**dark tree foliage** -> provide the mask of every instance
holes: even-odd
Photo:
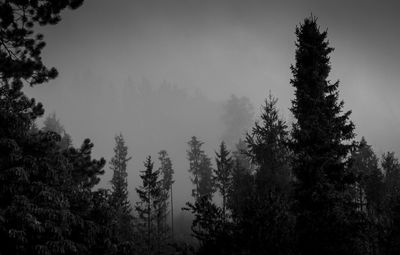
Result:
[[[233,244],[230,239],[231,236],[227,222],[225,221],[222,209],[217,206],[210,201],[206,195],[196,200],[195,204],[187,203],[187,207],[183,208],[183,210],[189,210],[194,216],[194,218],[191,229],[195,238],[200,241],[200,247],[197,254],[232,254],[233,251],[232,246]]]
[[[400,164],[397,158],[395,157],[394,152],[387,152],[389,153],[385,153],[382,157],[382,163],[381,163],[384,174],[384,178],[385,190],[389,197],[390,196],[395,196],[400,193]]]
[[[132,158],[128,156],[128,148],[125,144],[125,141],[122,134],[118,134],[120,135],[115,136],[115,140],[114,155],[111,159],[110,164],[110,168],[113,172],[113,176],[111,180],[112,188],[113,203],[115,207],[121,209],[125,213],[131,213],[131,208],[130,203],[128,197],[128,183],[127,179],[128,175],[127,170],[127,162]]]
[[[279,113],[276,107],[277,99],[270,94],[266,100],[262,110],[261,118],[261,122],[256,122],[254,127],[252,129],[251,133],[247,134],[246,141],[248,148],[248,153],[256,167],[256,178],[257,192],[261,193],[280,192],[288,189],[290,178],[289,158],[288,137],[287,127],[284,121],[279,118]]]
[[[187,154],[189,162],[189,172],[192,173],[193,177],[191,180],[195,187],[192,191],[192,196],[196,199],[201,197],[206,196],[210,199],[212,198],[212,193],[214,192],[214,188],[212,174],[212,169],[211,160],[204,152],[201,148],[203,142],[199,141],[194,135],[188,143],[189,147]]]
[[[250,237],[252,238],[251,242],[250,249],[253,254],[265,253],[278,254],[288,254],[290,250],[292,231],[292,218],[289,212],[289,186],[290,182],[289,153],[287,145],[288,138],[287,127],[284,121],[280,119],[276,107],[277,100],[270,95],[266,100],[263,109],[260,122],[256,122],[250,134],[247,134],[246,140],[248,148],[248,153],[255,167],[254,183],[253,188],[248,191],[252,196],[252,207],[254,211],[249,217],[252,218],[243,226],[249,228]]]
[[[200,167],[199,178],[199,187],[198,191],[199,197],[206,197],[211,200],[213,196],[215,189],[212,166],[211,159],[205,154],[204,153],[201,157]]]
[[[227,203],[227,207],[229,210],[233,221],[237,226],[240,222],[244,222],[245,219],[248,218],[248,212],[251,211],[251,207],[253,194],[254,182],[254,176],[250,173],[249,169],[243,166],[238,158],[234,156],[233,162],[232,175],[232,179],[230,187],[228,191]]]
[[[156,223],[157,218],[158,210],[160,210],[160,203],[162,203],[162,192],[161,183],[159,180],[159,171],[154,171],[153,168],[154,165],[149,155],[147,159],[144,163],[145,170],[141,171],[142,174],[140,176],[143,182],[142,186],[136,189],[140,199],[137,203],[136,209],[139,215],[143,229],[143,233],[145,233],[146,249],[147,254],[153,254],[156,250],[156,245],[154,239],[156,235]]]
[[[112,187],[112,192],[110,197],[111,201],[111,204],[115,211],[116,215],[114,216],[116,222],[115,226],[117,234],[118,240],[122,243],[132,243],[133,233],[133,223],[132,208],[128,196],[128,183],[127,179],[128,175],[127,170],[127,162],[132,158],[128,156],[128,148],[125,144],[124,136],[120,133],[119,135],[115,136],[115,140],[114,155],[110,162],[110,168],[113,172],[113,176],[111,181]]]
[[[356,151],[353,151],[351,156],[352,164],[351,168],[356,178],[354,193],[354,200],[358,210],[363,214],[364,224],[363,234],[364,238],[359,241],[364,248],[364,252],[370,254],[381,254],[382,237],[385,235],[383,229],[385,224],[384,205],[385,198],[384,181],[384,177],[382,172],[378,165],[378,159],[370,145],[369,146],[363,136]]]
[[[326,31],[320,32],[315,16],[306,19],[296,30],[296,64],[291,67],[293,76],[291,83],[295,89],[295,96],[291,110],[296,120],[292,133],[292,149],[294,154],[293,171],[295,177],[294,194],[295,204],[293,208],[297,217],[296,224],[297,249],[300,254],[352,254],[357,253],[358,249],[354,247],[357,234],[356,222],[358,217],[356,213],[351,190],[355,182],[355,177],[350,173],[348,155],[354,147],[353,136],[354,124],[349,121],[350,111],[343,113],[343,102],[338,100],[338,90],[339,82],[332,83],[327,79],[331,69],[329,54],[334,50],[329,45]]]
[[[357,201],[359,210],[364,211],[368,213],[373,215],[377,213],[382,209],[382,205],[384,193],[384,178],[383,174],[378,165],[378,158],[373,151],[370,145],[368,145],[364,137],[362,137],[357,150],[352,153],[352,169],[356,177],[356,201]]]
[[[199,196],[199,181],[200,177],[199,177],[201,169],[200,167],[202,156],[204,152],[201,148],[203,142],[199,141],[194,135],[188,143],[189,147],[189,149],[187,152],[187,157],[189,161],[189,171],[193,176],[193,178],[191,178],[191,181],[195,187],[192,191],[192,195],[196,200]]]
[[[61,19],[60,14],[64,8],[77,9],[83,2],[83,0],[61,0],[57,1],[47,0],[36,0],[32,1],[26,0],[9,0],[0,2],[0,78],[4,83],[3,85],[15,87],[24,80],[31,85],[40,84],[56,77],[57,73],[55,68],[48,68],[42,63],[41,52],[45,45],[42,34],[35,33],[33,29],[35,25],[53,25],[58,23]]]
[[[173,225],[173,193],[172,186],[174,182],[173,177],[174,171],[172,165],[171,159],[169,158],[168,153],[164,150],[159,152],[160,169],[159,170],[161,175],[162,195],[163,200],[161,204],[160,214],[158,218],[162,222],[158,224],[160,230],[158,231],[162,236],[162,240],[166,239],[168,227],[167,228],[168,205],[170,205],[171,223],[171,238],[173,239],[174,232]],[[170,201],[168,204],[168,199]]]
[[[385,196],[384,206],[385,210],[387,223],[385,226],[385,241],[383,244],[385,254],[392,255],[400,253],[400,164],[398,160],[395,156],[393,152],[388,152],[382,156],[382,168],[385,174],[384,178]]]
[[[42,105],[26,97],[22,91],[23,82],[33,85],[44,83],[58,74],[55,69],[45,67],[41,59],[41,51],[44,46],[43,36],[34,32],[33,28],[35,24],[43,25],[56,24],[60,19],[60,12],[66,8],[75,9],[81,5],[82,0],[69,0],[51,1],[47,0],[29,1],[8,0],[0,2],[0,124],[0,205],[0,254],[117,254],[119,245],[108,227],[112,222],[112,209],[108,203],[107,192],[103,190],[93,191],[93,187],[99,182],[99,175],[103,174],[104,159],[94,161],[91,157],[92,144],[87,138],[80,148],[69,147],[65,150],[60,148],[62,139],[56,132],[44,132],[37,129],[34,121],[44,113]]]
[[[61,151],[58,146],[59,136],[54,133],[45,133],[39,132],[20,142],[11,152],[2,154],[0,180],[1,184],[0,197],[0,210],[1,216],[0,233],[3,244],[0,248],[2,254],[92,254],[100,244],[105,251],[112,251],[114,242],[102,225],[102,219],[93,212],[97,209],[96,201],[100,191],[92,191],[93,187],[99,182],[99,175],[103,173],[104,159],[99,160],[92,160],[90,154],[93,145],[87,139],[79,149],[71,148],[67,151]],[[102,245],[98,242],[100,240],[106,244]]]
[[[226,147],[224,142],[221,142],[219,152],[216,152],[216,159],[215,159],[217,167],[214,171],[214,180],[215,186],[221,194],[222,198],[222,212],[223,220],[226,221],[227,215],[226,211],[226,207],[228,192],[230,188],[232,177],[232,169],[233,165],[232,158],[230,155],[230,151],[228,151]]]

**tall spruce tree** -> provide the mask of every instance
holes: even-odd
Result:
[[[166,232],[167,228],[167,220],[166,218],[168,213],[167,211],[168,205],[168,201],[170,198],[169,206],[170,204],[171,226],[171,238],[173,239],[174,235],[173,222],[173,193],[172,186],[174,182],[173,177],[174,172],[171,160],[168,155],[167,151],[163,150],[159,152],[160,169],[159,169],[161,176],[163,199],[162,208],[163,206],[163,214],[164,218],[162,219],[163,223],[163,231]]]
[[[143,184],[138,188],[136,190],[139,196],[140,201],[137,202],[136,209],[139,214],[139,218],[142,220],[142,224],[144,228],[144,233],[146,233],[146,254],[153,254],[156,249],[154,237],[156,236],[156,223],[158,211],[160,207],[159,204],[162,203],[162,194],[161,183],[159,180],[159,171],[153,171],[154,164],[149,155],[144,163],[145,168],[140,176],[142,180]]]
[[[204,152],[201,148],[203,142],[199,141],[194,135],[188,143],[189,147],[189,149],[187,152],[187,157],[189,161],[189,171],[193,176],[191,179],[191,181],[195,187],[192,191],[192,195],[196,200],[199,196],[199,181],[201,158],[204,153]]]
[[[233,164],[232,159],[230,155],[230,151],[228,151],[224,142],[221,142],[219,152],[216,152],[216,159],[215,159],[217,167],[214,171],[214,182],[216,187],[219,191],[221,195],[222,199],[222,209],[223,221],[226,221],[227,216],[226,213],[226,207],[228,192],[230,188],[232,177],[232,170]]]
[[[192,191],[192,195],[196,200],[201,197],[206,196],[210,199],[212,198],[212,194],[214,190],[213,180],[212,175],[212,169],[211,160],[204,152],[200,147],[204,144],[194,136],[193,136],[189,142],[188,141],[189,149],[187,152],[187,156],[189,161],[189,171],[193,176],[191,180],[195,187]]]
[[[305,19],[296,30],[296,63],[291,68],[293,76],[291,83],[295,89],[295,96],[291,110],[296,120],[293,125],[292,136],[292,147],[294,155],[293,170],[295,177],[294,196],[295,202],[294,211],[297,217],[296,224],[297,249],[300,254],[355,254],[358,249],[354,246],[357,228],[354,222],[356,220],[351,189],[355,182],[354,176],[350,173],[348,157],[354,146],[354,124],[349,121],[350,111],[343,113],[343,101],[339,101],[338,94],[339,82],[332,83],[327,79],[331,69],[329,54],[334,50],[329,45],[326,31],[321,32],[314,16]]]
[[[131,157],[128,157],[128,148],[125,144],[125,140],[121,132],[120,134],[115,136],[115,140],[114,155],[111,159],[110,164],[110,168],[113,172],[113,176],[111,180],[112,187],[111,198],[111,203],[116,212],[115,221],[116,219],[116,230],[118,238],[121,242],[129,242],[132,240],[133,232],[133,217],[131,213],[132,209],[128,196],[128,179],[127,164]]]
[[[276,106],[277,100],[270,93],[263,107],[260,121],[255,123],[251,133],[247,134],[246,139],[249,154],[255,167],[254,186],[249,192],[253,192],[252,199],[254,213],[250,216],[251,218],[245,226],[248,230],[248,237],[251,244],[249,248],[253,254],[259,254],[260,251],[273,254],[289,254],[291,246],[292,226],[292,218],[289,211],[290,204],[289,199],[290,169],[289,164],[288,133],[286,124],[279,116]]]
[[[250,133],[247,134],[246,141],[248,148],[248,154],[256,167],[256,172],[255,170],[257,191],[261,194],[281,192],[287,192],[290,180],[289,156],[288,139],[288,133],[286,123],[279,117],[279,113],[276,107],[277,99],[270,94],[269,97],[265,100],[265,104],[263,107],[260,122],[256,122]]]
[[[115,136],[115,140],[114,155],[111,159],[110,164],[110,168],[113,172],[113,176],[111,182],[112,186],[112,190],[113,202],[116,208],[120,208],[123,212],[130,213],[131,209],[130,204],[128,197],[128,183],[127,179],[128,175],[127,170],[127,164],[131,157],[128,157],[128,148],[125,144],[124,138],[121,133]]]
[[[200,167],[199,178],[199,187],[198,191],[199,197],[206,197],[210,200],[211,200],[215,191],[215,187],[212,166],[211,158],[210,158],[205,154],[204,153],[201,157]]]

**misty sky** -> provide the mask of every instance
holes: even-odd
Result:
[[[47,44],[43,54],[44,62],[59,69],[60,75],[54,82],[27,90],[29,94],[44,103],[47,113],[55,111],[77,146],[86,136],[95,141],[95,155],[110,158],[114,144],[113,137],[117,132],[123,131],[133,156],[132,168],[140,168],[147,154],[155,155],[161,149],[169,150],[181,173],[187,171],[185,149],[191,135],[197,135],[206,142],[206,150],[211,154],[217,147],[217,140],[221,133],[218,121],[218,104],[228,99],[232,93],[250,98],[254,105],[257,113],[269,90],[279,99],[279,107],[283,116],[290,122],[289,108],[293,97],[293,90],[289,83],[291,77],[290,65],[294,63],[295,26],[312,13],[316,16],[322,29],[328,28],[328,38],[333,48],[331,81],[340,80],[340,96],[345,102],[345,108],[353,111],[351,117],[356,125],[356,134],[365,136],[378,155],[389,150],[400,154],[400,61],[399,41],[400,37],[400,4],[396,1],[274,1],[234,0],[230,1],[206,0],[87,0],[79,10],[63,12],[62,21],[57,25],[43,30]],[[153,107],[144,104],[138,105],[127,93],[126,87],[135,84],[157,87],[164,81],[174,85],[183,92],[203,99],[189,107],[198,117],[198,124],[179,104],[175,105],[163,98]],[[175,121],[158,121],[161,117],[170,114],[160,111],[164,102],[177,111],[170,115]],[[205,108],[195,108],[205,102],[210,105]],[[173,123],[183,123],[179,129]],[[179,115],[188,120],[180,122]],[[179,142],[178,148],[172,147]]]

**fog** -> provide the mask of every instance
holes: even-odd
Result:
[[[150,1],[125,1],[87,0],[81,8],[73,12],[66,12],[59,25],[43,30],[47,44],[43,54],[44,62],[51,66],[56,66],[60,73],[59,78],[44,85],[26,89],[28,94],[44,104],[47,114],[55,111],[68,133],[72,136],[74,145],[78,145],[88,136],[94,143],[94,155],[108,160],[113,156],[114,136],[120,132],[124,135],[132,158],[128,166],[130,198],[136,200],[135,187],[140,183],[139,174],[146,156],[151,155],[156,161],[158,152],[164,149],[168,151],[174,165],[175,173],[176,215],[190,196],[191,185],[186,157],[187,143],[192,135],[203,141],[206,153],[213,158],[219,142],[231,133],[242,133],[250,121],[228,120],[223,118],[227,103],[231,96],[248,98],[256,118],[262,103],[269,91],[279,99],[278,106],[283,117],[290,122],[289,108],[293,97],[293,90],[289,83],[291,77],[290,66],[294,61],[295,26],[312,12],[317,16],[323,29],[328,28],[330,43],[336,49],[332,56],[332,80],[340,79],[340,96],[345,102],[345,108],[353,111],[351,117],[356,126],[358,137],[365,136],[378,154],[388,151],[400,152],[400,110],[398,96],[400,88],[397,83],[400,77],[398,60],[400,56],[398,49],[400,18],[395,11],[398,7],[396,1],[386,1],[378,6],[372,1],[358,1],[324,4],[319,1],[297,1],[293,4],[286,1],[196,1],[192,0]],[[106,173],[100,185],[107,187],[112,173],[106,165]],[[253,114],[248,117],[253,122]]]

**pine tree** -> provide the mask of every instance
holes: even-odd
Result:
[[[385,198],[384,181],[384,177],[382,172],[378,165],[378,158],[373,151],[370,145],[368,145],[364,137],[362,137],[357,149],[351,153],[352,164],[351,168],[356,178],[354,193],[354,201],[356,202],[357,210],[363,213],[364,224],[363,235],[364,235],[363,244],[369,254],[381,254],[381,240],[384,235],[383,226],[384,228],[384,202]]]
[[[188,210],[194,215],[194,219],[192,223],[191,229],[195,238],[200,241],[200,246],[197,254],[232,254],[230,239],[230,234],[223,216],[221,208],[217,206],[206,196],[202,196],[196,200],[194,204],[188,202],[182,210]]]
[[[228,192],[227,203],[227,207],[230,211],[233,222],[237,225],[240,225],[248,216],[248,210],[251,210],[252,199],[254,184],[254,178],[250,171],[242,165],[240,159],[236,158],[233,159],[232,178],[230,188]]]
[[[201,148],[203,142],[199,141],[194,135],[188,143],[189,147],[189,150],[187,151],[187,155],[189,162],[189,171],[193,176],[193,178],[191,178],[192,183],[195,185],[195,189],[192,190],[192,195],[196,200],[199,196],[199,180],[201,159],[204,152]]]
[[[382,172],[379,168],[378,163],[378,159],[372,149],[370,145],[368,145],[364,137],[362,137],[357,150],[352,153],[352,170],[353,170],[357,180],[356,187],[357,194],[356,196],[359,210],[367,212],[370,214],[374,214],[378,210],[380,209],[384,191],[383,183],[384,181],[384,177]]]
[[[358,252],[353,242],[356,236],[354,205],[350,190],[356,179],[350,174],[348,157],[350,152],[354,147],[354,124],[349,121],[350,111],[342,113],[343,102],[338,99],[338,91],[339,82],[330,83],[328,76],[331,69],[329,54],[334,50],[329,45],[326,31],[320,32],[315,16],[306,19],[296,30],[296,64],[291,67],[293,77],[291,83],[295,89],[295,96],[291,110],[296,120],[293,126],[292,137],[292,148],[294,153],[293,170],[295,177],[294,197],[295,201],[294,211],[297,217],[296,224],[297,249],[300,254],[349,254]]]
[[[400,194],[400,164],[397,158],[395,157],[394,152],[386,152],[382,157],[382,161],[381,165],[385,175],[384,176],[385,190],[387,195],[392,196],[397,195],[395,194]]]
[[[393,255],[398,254],[400,251],[400,186],[400,164],[398,160],[395,156],[393,152],[387,152],[382,157],[382,168],[385,174],[384,180],[385,194],[385,202],[384,200],[386,217],[385,234],[385,241],[382,246],[385,252],[384,254]]]
[[[206,197],[210,200],[211,200],[215,191],[214,179],[213,174],[211,159],[205,154],[204,153],[201,157],[199,179],[198,191],[199,197]]]
[[[173,177],[174,171],[172,165],[171,159],[169,158],[168,153],[164,150],[163,150],[159,152],[159,157],[160,163],[161,165],[159,170],[162,177],[161,182],[162,182],[162,186],[163,198],[164,200],[162,204],[164,212],[163,211],[163,216],[166,216],[163,220],[165,227],[164,225],[164,230],[165,232],[167,228],[166,225],[167,221],[166,219],[167,215],[168,199],[170,199],[170,203],[171,225],[171,234],[172,240],[174,236],[173,221],[173,193],[172,186],[174,182]]]
[[[112,187],[111,199],[111,203],[116,212],[115,221],[116,219],[117,224],[116,226],[118,238],[122,242],[128,242],[132,240],[133,231],[132,226],[132,222],[133,218],[131,214],[132,210],[130,202],[128,196],[128,183],[127,179],[128,175],[127,170],[127,164],[131,157],[128,157],[128,148],[125,144],[124,136],[120,133],[120,134],[115,136],[115,140],[114,155],[110,162],[110,168],[113,172],[113,176],[111,181]]]
[[[279,113],[276,107],[277,99],[270,94],[266,100],[261,116],[261,122],[256,122],[250,133],[246,135],[246,141],[248,148],[248,153],[256,167],[256,180],[257,192],[264,194],[272,192],[286,192],[288,188],[290,180],[290,169],[288,164],[289,160],[288,137],[288,133],[286,124],[283,120],[279,118]]]
[[[92,144],[87,138],[80,148],[61,151],[59,145],[60,137],[54,133],[47,133],[33,129],[35,120],[44,114],[42,105],[24,95],[22,89],[25,82],[31,86],[41,84],[56,77],[57,71],[53,68],[48,68],[42,63],[41,51],[45,45],[42,35],[33,30],[34,25],[55,25],[60,19],[60,12],[66,8],[76,9],[83,1],[79,0],[55,1],[18,1],[12,0],[0,2],[1,31],[0,36],[0,123],[0,188],[0,238],[2,242],[0,254],[90,254],[100,245],[100,241],[111,245],[102,247],[102,251],[106,253],[112,252],[109,248],[115,244],[102,225],[101,219],[93,216],[98,204],[94,203],[101,200],[98,192],[91,190],[99,181],[99,175],[103,174],[104,159],[94,161],[91,157]]]
[[[189,172],[192,173],[193,177],[191,180],[195,187],[192,191],[192,196],[196,199],[201,197],[206,196],[210,199],[212,198],[212,194],[214,190],[211,161],[201,148],[203,142],[199,141],[194,135],[188,143],[189,147],[187,154],[189,162]]]
[[[289,211],[290,202],[288,197],[289,193],[290,176],[289,159],[289,151],[287,146],[288,138],[287,126],[284,121],[279,118],[279,114],[276,108],[277,100],[270,94],[266,100],[263,109],[260,122],[256,122],[250,134],[247,134],[246,139],[249,154],[255,167],[254,184],[255,187],[248,191],[249,193],[253,192],[251,203],[254,212],[249,215],[250,218],[245,226],[251,234],[247,236],[251,242],[250,249],[254,253],[261,251],[273,254],[288,254],[290,250],[292,231],[292,218]]]
[[[227,149],[224,142],[221,142],[219,152],[220,153],[216,152],[216,159],[215,159],[217,167],[214,171],[214,182],[216,187],[219,191],[222,197],[222,209],[223,221],[226,221],[226,207],[228,192],[230,188],[232,175],[232,170],[233,164],[231,156],[230,158],[230,153]]]
[[[1,45],[0,50],[0,67],[2,86],[9,87],[10,85],[19,91],[17,87],[24,81],[32,86],[46,82],[51,79],[54,79],[57,75],[57,70],[54,68],[47,68],[43,63],[41,57],[41,52],[45,45],[42,34],[36,33],[33,29],[35,25],[55,25],[61,20],[60,15],[61,11],[67,8],[74,9],[78,8],[83,2],[83,0],[75,0],[53,1],[49,0],[37,1],[26,1],[11,0],[0,2],[0,14],[1,20],[0,27],[2,32],[0,36]]]
[[[139,213],[139,217],[142,221],[145,226],[146,240],[147,250],[147,254],[153,254],[155,249],[153,238],[155,235],[155,226],[154,221],[158,218],[156,218],[158,213],[159,205],[162,201],[162,195],[161,182],[158,180],[159,176],[159,171],[154,171],[153,168],[154,165],[152,161],[149,155],[144,163],[145,170],[141,171],[142,174],[140,176],[143,182],[142,186],[136,189],[140,200],[137,204],[136,209]]]

